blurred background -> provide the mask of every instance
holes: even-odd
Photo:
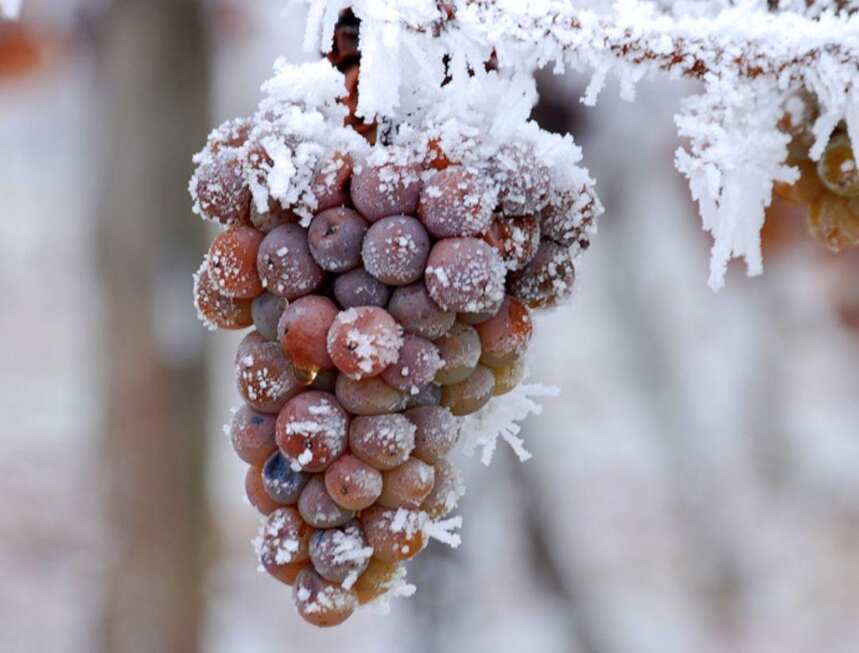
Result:
[[[206,229],[191,213],[186,189],[192,158],[211,127],[230,117],[252,113],[276,55],[299,61],[303,14],[280,0],[27,0],[20,23],[0,22],[0,434],[0,651],[92,652],[415,651],[637,653],[859,652],[859,255],[831,256],[805,235],[801,216],[786,206],[773,206],[765,232],[766,275],[748,280],[737,264],[719,295],[707,289],[709,243],[672,159],[677,143],[672,117],[691,84],[643,82],[635,104],[621,102],[611,86],[592,110],[577,102],[587,81],[575,75],[540,77],[543,99],[534,116],[548,129],[574,132],[608,209],[582,266],[573,304],[539,317],[533,346],[532,379],[559,385],[563,392],[525,425],[532,460],[520,465],[508,449],[499,450],[490,469],[459,455],[467,480],[462,548],[453,552],[436,543],[409,565],[417,595],[396,602],[387,618],[364,610],[335,631],[318,631],[299,621],[286,588],[256,570],[250,544],[258,518],[243,498],[244,469],[220,429],[238,399],[232,380],[232,355],[238,336],[208,333],[197,323],[191,303],[191,275],[205,250]]]

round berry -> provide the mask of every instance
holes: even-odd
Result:
[[[278,323],[278,337],[282,349],[298,370],[314,374],[320,370],[333,368],[333,364],[327,349],[328,332],[338,313],[336,305],[326,297],[315,295],[308,295],[297,299],[288,305]]]
[[[228,429],[233,447],[239,458],[251,465],[262,466],[276,448],[275,437],[275,430],[276,416],[256,411],[249,406],[243,404],[233,415]]]
[[[355,380],[377,376],[389,365],[396,361],[403,343],[402,329],[388,312],[380,308],[367,306],[348,309],[339,313],[329,329],[327,339],[328,352],[335,366],[344,374]]]
[[[328,493],[337,504],[348,510],[361,510],[373,504],[381,494],[383,486],[383,480],[380,472],[355,456],[350,454],[344,454],[325,471],[325,486]]]
[[[378,377],[356,380],[351,379],[344,374],[338,374],[335,386],[335,393],[342,406],[352,414],[367,416],[378,415],[403,410],[406,406],[408,395],[393,388]]]
[[[366,604],[383,595],[393,587],[401,565],[397,562],[385,562],[375,557],[371,557],[366,571],[361,575],[353,588],[360,605]]]
[[[443,238],[467,236],[481,236],[486,232],[492,221],[492,212],[495,206],[497,197],[494,188],[481,177],[462,166],[454,165],[434,173],[421,191],[417,213],[429,233],[437,239]]]
[[[256,466],[249,466],[246,472],[245,479],[245,488],[246,496],[250,504],[256,508],[262,515],[268,515],[279,508],[280,504],[270,497],[266,491],[262,479],[262,471],[260,467]]]
[[[448,453],[460,438],[461,420],[456,417],[446,408],[442,406],[419,406],[408,410],[403,414],[416,426],[415,437],[415,447],[412,455],[432,465]]]
[[[252,202],[250,216],[250,222],[255,228],[264,234],[268,234],[273,230],[278,227],[285,224],[296,224],[300,221],[300,217],[290,209],[284,209],[276,200],[270,200],[265,212],[261,212],[257,207],[256,202]]]
[[[255,544],[259,561],[266,566],[276,566],[292,563],[301,563],[309,560],[308,550],[309,542],[313,530],[302,518],[298,511],[292,507],[280,507],[267,516],[261,525]]]
[[[808,216],[808,223],[811,234],[831,251],[835,253],[859,243],[859,199],[850,199],[830,193],[824,193],[820,198],[811,204]]]
[[[362,244],[368,228],[366,221],[354,210],[344,207],[327,209],[316,215],[310,225],[308,232],[308,241],[311,254],[322,269],[339,273],[348,271],[360,265]]]
[[[385,307],[391,295],[391,291],[389,287],[371,275],[361,267],[338,276],[334,285],[334,294],[337,301],[343,309],[365,306]]]
[[[483,239],[498,252],[508,270],[519,270],[523,268],[533,259],[539,247],[541,233],[540,222],[535,216],[517,216],[513,217],[497,216]]]
[[[527,349],[533,330],[533,324],[528,308],[516,298],[508,296],[504,301],[500,309],[496,315],[475,327],[480,338],[481,350],[480,363],[492,368],[500,368],[509,365],[523,356]]]
[[[434,470],[432,466],[413,456],[398,467],[384,472],[383,477],[383,491],[378,501],[379,505],[391,508],[403,508],[418,509],[421,504],[431,491],[434,483]]]
[[[298,500],[298,509],[305,522],[316,528],[333,528],[349,522],[354,516],[354,511],[342,508],[331,498],[326,489],[322,475],[313,475],[304,488]]]
[[[425,282],[430,296],[443,309],[458,312],[481,312],[489,309],[503,298],[506,269],[498,252],[485,242],[474,238],[451,238],[437,242],[431,251],[427,263]]]
[[[838,195],[849,197],[859,197],[859,170],[850,139],[846,133],[839,133],[832,137],[826,147],[818,163],[818,174],[820,179],[829,190]]]
[[[449,385],[463,381],[471,375],[480,360],[481,352],[480,337],[475,328],[457,321],[446,335],[434,342],[437,347],[443,362],[443,367],[436,373],[435,382],[441,385]]]
[[[218,328],[232,330],[245,328],[253,324],[251,305],[251,300],[227,297],[220,292],[208,273],[208,265],[205,260],[193,278],[194,305],[200,320],[207,328],[213,330]]]
[[[310,476],[302,471],[293,470],[289,461],[280,450],[276,450],[265,463],[262,469],[262,480],[265,490],[272,499],[280,504],[287,505],[292,505],[296,504],[303,488],[309,480]]]
[[[346,450],[350,417],[332,394],[319,391],[307,391],[288,401],[279,414],[277,421],[277,444],[295,468],[310,472],[322,472]]]
[[[411,334],[406,334],[403,339],[403,345],[400,350],[398,360],[386,368],[381,375],[383,380],[394,388],[409,394],[417,394],[423,387],[432,382],[436,374],[443,366],[443,362],[436,346],[428,340]]]
[[[501,396],[515,389],[524,378],[526,369],[524,359],[518,359],[505,366],[493,369],[492,371],[495,377],[495,386],[493,392],[493,396]]]
[[[377,166],[365,162],[361,167],[360,171],[353,175],[351,185],[351,201],[364,218],[372,222],[384,217],[398,214],[413,215],[417,207],[421,184],[420,177],[420,168],[416,165],[401,165],[390,163]]]
[[[495,385],[495,377],[489,368],[478,365],[472,374],[466,380],[452,385],[448,385],[443,388],[442,404],[448,408],[453,415],[460,416],[468,415],[478,411],[492,398]]]
[[[309,555],[315,569],[324,579],[340,584],[351,586],[366,569],[373,552],[369,546],[359,522],[354,520],[341,527],[316,532],[311,538],[309,545]]]
[[[256,297],[264,291],[256,267],[256,257],[263,235],[254,228],[243,225],[235,225],[218,235],[211,244],[208,255],[208,273],[212,281],[223,295],[246,299]]]
[[[258,333],[252,332],[240,343],[236,361],[236,373],[238,389],[245,401],[256,410],[266,413],[277,413],[287,401],[303,390],[303,380],[290,362],[283,354],[278,344],[267,341]]]
[[[431,519],[437,520],[446,516],[456,508],[460,499],[465,493],[465,486],[461,471],[452,463],[443,458],[434,463],[434,474],[435,482],[432,490],[421,505],[421,510],[427,513]]]
[[[531,308],[544,308],[554,306],[571,295],[574,287],[575,271],[570,250],[551,241],[543,240],[535,257],[525,268],[511,277],[508,284],[508,292]]]
[[[205,219],[228,225],[247,223],[249,219],[251,194],[244,177],[242,161],[237,150],[230,148],[212,152],[205,152],[198,157],[199,165],[191,182],[191,190],[195,205],[195,210]]]
[[[374,506],[362,512],[361,520],[365,535],[374,552],[374,556],[384,562],[396,562],[410,559],[419,553],[424,545],[424,536],[423,529],[425,517],[421,513],[402,509],[390,509],[379,506]]]
[[[281,316],[286,306],[286,300],[267,292],[265,292],[254,299],[251,306],[252,317],[254,326],[259,333],[267,340],[273,341],[277,339],[277,327]]]
[[[386,414],[374,416],[361,416],[354,418],[350,427],[349,442],[350,449],[353,454],[377,470],[389,470],[399,466],[406,462],[415,447],[415,425],[401,414]]]
[[[435,340],[447,333],[454,323],[456,316],[455,312],[443,310],[430,296],[424,283],[420,282],[410,285],[396,288],[393,293],[388,308],[389,312],[402,326],[406,332],[431,340]]]
[[[295,587],[293,595],[297,610],[301,617],[309,623],[318,627],[332,627],[341,624],[351,616],[357,605],[357,600],[353,592],[324,579],[312,567],[306,567],[299,572],[295,581]]]
[[[362,246],[362,257],[366,270],[374,277],[388,285],[399,286],[413,283],[422,277],[430,248],[430,239],[422,224],[416,218],[405,216],[391,216],[375,222],[368,230]]]
[[[291,300],[310,293],[320,286],[324,279],[324,272],[313,258],[308,247],[306,230],[296,224],[285,224],[276,228],[266,235],[259,247],[257,259],[257,268],[263,287],[273,294]]]
[[[316,210],[321,211],[346,204],[348,198],[346,186],[352,174],[352,160],[348,153],[336,152],[318,165],[310,184],[310,191],[316,201]]]
[[[409,394],[406,409],[421,406],[438,406],[441,402],[442,391],[441,386],[434,383],[430,383],[420,389],[417,394]]]

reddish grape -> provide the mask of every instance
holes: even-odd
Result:
[[[542,207],[551,187],[551,171],[544,165],[540,163],[529,145],[524,143],[511,143],[501,147],[491,163],[491,174],[499,190],[499,200],[505,213],[511,215],[526,215],[535,213]]]
[[[237,150],[231,148],[212,152],[204,152],[195,159],[199,164],[190,183],[190,187],[196,211],[205,219],[219,222],[227,225],[247,223],[249,219],[251,196],[249,188],[244,178],[242,162]]]
[[[318,627],[332,627],[341,624],[351,616],[358,604],[354,592],[324,579],[311,566],[300,571],[295,581],[294,600],[297,610],[301,617],[309,623]]]
[[[302,490],[310,478],[308,474],[300,471],[293,470],[288,459],[278,450],[273,453],[266,462],[262,469],[262,483],[269,496],[280,504],[289,505],[296,504]]]
[[[260,563],[266,566],[275,566],[309,561],[308,549],[309,543],[313,530],[302,518],[298,511],[292,507],[280,507],[267,516],[261,525],[258,535],[254,543]]]
[[[217,328],[228,329],[240,329],[245,328],[253,324],[251,305],[251,300],[230,298],[221,294],[209,276],[207,263],[205,260],[193,278],[194,305],[200,320],[207,328],[213,330]]]
[[[553,306],[571,295],[574,287],[575,271],[570,250],[548,240],[543,240],[536,256],[525,268],[512,276],[508,284],[508,292],[531,308],[544,308]]]
[[[316,532],[311,538],[309,545],[309,555],[315,569],[326,580],[351,587],[368,566],[373,550],[369,546],[359,522],[354,520],[341,527]]]
[[[576,241],[580,232],[579,218],[584,203],[590,199],[582,195],[570,193],[564,193],[555,196],[542,210],[540,214],[540,226],[539,235],[566,247],[572,246]]]
[[[318,528],[331,528],[343,525],[351,520],[354,516],[354,511],[345,509],[336,504],[326,490],[322,475],[314,475],[304,487],[298,501],[298,510],[305,521],[312,526]]]
[[[280,507],[280,504],[271,498],[266,491],[262,479],[262,471],[260,467],[254,466],[249,466],[246,472],[245,479],[245,489],[247,498],[251,505],[255,507],[261,514],[268,515]]]
[[[377,279],[389,285],[399,286],[412,283],[420,279],[423,273],[430,248],[430,239],[422,224],[416,218],[405,216],[391,216],[375,222],[368,231],[362,246],[362,257],[366,270]]]
[[[541,234],[540,221],[534,216],[520,216],[508,217],[498,214],[483,239],[498,252],[508,270],[519,270],[525,267],[535,256],[539,247]]]
[[[396,288],[392,294],[388,309],[391,314],[402,326],[406,332],[432,340],[440,337],[449,331],[456,318],[456,313],[444,310],[430,297],[424,282],[419,282],[407,286]]]
[[[406,334],[403,339],[403,345],[400,350],[398,360],[386,368],[381,375],[383,380],[394,388],[409,394],[417,394],[421,388],[430,383],[443,365],[442,359],[436,346],[428,340],[411,334]]]
[[[506,269],[498,252],[485,242],[475,238],[451,238],[438,241],[433,248],[428,258],[425,281],[429,294],[436,303],[444,309],[459,312],[481,312],[491,309],[503,297]]]
[[[495,378],[491,370],[479,364],[466,380],[452,385],[448,385],[443,388],[442,405],[446,406],[455,416],[464,416],[478,411],[492,398],[495,385]]]
[[[317,168],[311,181],[310,190],[316,201],[316,211],[321,211],[346,204],[347,196],[346,186],[352,173],[352,161],[349,153],[335,152],[330,158],[320,163]]]
[[[385,307],[391,294],[390,288],[375,278],[362,268],[358,268],[338,276],[334,285],[334,295],[341,307],[345,309],[362,306],[370,306]]]
[[[327,340],[328,352],[335,366],[344,374],[355,380],[379,375],[386,367],[396,361],[403,342],[401,328],[386,310],[376,307],[358,307],[339,312],[328,333]]]
[[[282,565],[262,565],[265,569],[272,577],[289,586],[293,586],[299,574],[302,570],[311,566],[309,562],[301,562],[297,563],[289,563]]]
[[[259,333],[267,340],[277,340],[277,326],[281,316],[286,306],[286,300],[270,293],[266,292],[253,299],[251,309],[254,326]]]
[[[438,406],[441,402],[442,391],[441,386],[434,383],[430,383],[420,389],[418,393],[413,395],[409,393],[406,408],[411,408],[421,406]]]
[[[310,253],[307,241],[306,229],[294,224],[285,224],[276,228],[266,235],[259,247],[257,261],[258,272],[263,286],[270,292],[281,297],[291,300],[311,292],[320,286],[324,279],[324,272],[317,264]]]
[[[347,453],[334,462],[325,472],[325,487],[330,497],[339,505],[348,510],[361,510],[373,504],[382,492],[383,482],[381,473],[355,456]]]
[[[461,313],[457,314],[457,320],[466,324],[473,326],[475,326],[484,322],[495,316],[503,303],[503,298],[498,302],[486,311],[467,313]]]
[[[856,161],[850,139],[846,133],[838,133],[831,138],[824,151],[818,163],[817,169],[819,178],[830,191],[840,196],[853,197],[859,197],[859,166]]]
[[[349,444],[352,453],[377,470],[390,470],[406,462],[415,446],[415,425],[402,415],[394,413],[374,416],[360,416],[353,419],[350,429]]]
[[[288,401],[279,414],[277,421],[277,444],[283,452],[296,468],[311,472],[322,472],[346,450],[349,425],[349,417],[332,394],[319,391],[306,391]]]
[[[498,368],[507,366],[523,356],[528,346],[533,330],[533,324],[528,308],[515,298],[508,296],[495,316],[475,327],[480,337],[481,349],[481,363],[492,368]]]
[[[256,410],[266,413],[277,413],[287,401],[303,389],[303,380],[290,362],[283,354],[278,344],[267,341],[257,332],[251,332],[240,344],[236,360],[236,372],[238,389],[245,401]]]
[[[420,168],[416,165],[406,165],[386,164],[379,166],[374,166],[365,162],[357,173],[353,175],[351,185],[351,198],[354,206],[366,219],[372,222],[384,217],[398,214],[413,215],[417,206],[420,189]]]
[[[461,421],[452,414],[447,408],[440,406],[421,406],[409,409],[403,414],[416,426],[415,437],[415,446],[413,455],[427,463],[433,464],[448,453],[456,443],[460,435]]]
[[[300,221],[300,217],[291,210],[282,208],[280,204],[274,200],[269,200],[266,212],[261,212],[257,207],[256,202],[252,202],[251,208],[250,219],[251,224],[258,230],[265,234],[284,224],[295,224]]]
[[[498,368],[492,370],[495,377],[495,384],[493,392],[493,396],[501,396],[515,389],[523,379],[525,375],[525,366],[524,359],[518,359],[508,365]]]
[[[396,562],[387,562],[380,560],[374,556],[370,559],[368,567],[364,573],[360,576],[353,588],[360,605],[367,604],[384,594],[392,588],[401,565]]]
[[[391,508],[404,508],[417,509],[432,490],[434,479],[434,470],[432,466],[417,458],[411,457],[403,464],[391,470],[385,471],[383,475],[383,491],[378,501],[379,505]]]
[[[337,375],[335,393],[342,406],[352,414],[367,416],[399,411],[405,408],[408,396],[391,387],[378,377],[365,379],[358,381],[351,379],[344,374]]]
[[[308,295],[297,299],[287,306],[278,324],[278,336],[281,348],[297,368],[312,375],[322,369],[332,368],[333,364],[327,350],[327,338],[328,332],[338,313],[337,305],[326,297],[315,295]]]
[[[481,236],[486,232],[492,221],[492,212],[496,203],[496,193],[492,186],[476,174],[461,166],[453,165],[434,173],[421,192],[417,212],[429,233],[436,238],[443,238],[467,236]]]
[[[435,383],[442,385],[448,385],[461,382],[469,377],[479,362],[481,353],[480,337],[475,328],[457,321],[449,332],[435,342],[444,365],[435,376]]]
[[[251,465],[259,466],[264,464],[276,447],[275,438],[275,416],[258,412],[246,405],[244,405],[233,414],[228,430],[234,450],[241,459]]]
[[[325,210],[315,216],[308,231],[308,242],[311,254],[322,269],[339,273],[348,271],[360,265],[362,246],[368,226],[364,219],[354,210],[344,207]]]
[[[254,228],[243,225],[236,225],[217,235],[211,245],[208,255],[208,273],[212,281],[223,295],[246,299],[256,297],[264,291],[256,268],[256,259],[259,246],[264,236]]]
[[[374,550],[374,556],[384,562],[395,562],[410,559],[419,553],[424,545],[423,522],[425,518],[421,513],[402,509],[389,509],[379,506],[373,506],[361,513],[361,520],[366,538]]]
[[[465,493],[465,487],[461,471],[457,467],[443,457],[434,464],[435,478],[433,489],[421,505],[421,510],[427,513],[431,519],[436,520],[443,518],[455,509],[460,499]]]

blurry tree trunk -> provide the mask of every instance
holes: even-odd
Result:
[[[208,123],[208,62],[203,8],[193,0],[128,0],[115,2],[106,14],[97,50],[104,124],[100,211],[97,238],[104,311],[102,342],[105,369],[103,447],[108,535],[103,614],[99,637],[103,651],[191,652],[198,649],[203,616],[204,542],[207,517],[204,491],[206,390],[200,331],[191,308],[191,275],[203,248],[203,227],[191,214],[186,188],[192,153],[202,145]]]

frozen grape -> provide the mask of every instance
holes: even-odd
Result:
[[[251,305],[251,300],[231,298],[221,294],[209,275],[207,262],[205,260],[193,278],[194,305],[200,321],[208,328],[213,330],[217,328],[234,330],[245,328],[253,324]]]
[[[361,267],[338,276],[334,285],[334,294],[337,301],[343,309],[361,306],[370,306],[385,307],[391,294],[390,288],[367,272]]]
[[[421,406],[437,406],[441,404],[442,387],[434,383],[430,383],[419,390],[417,394],[409,394],[406,408],[411,408]]]
[[[335,152],[331,157],[318,165],[311,182],[310,189],[311,193],[316,199],[316,210],[321,211],[346,204],[347,196],[346,186],[352,172],[352,163],[351,158],[347,153]]]
[[[303,389],[303,380],[289,360],[284,356],[278,344],[267,341],[257,332],[252,332],[240,344],[236,362],[236,372],[238,389],[245,401],[256,410],[266,413],[277,413],[287,401]]]
[[[205,219],[228,225],[247,223],[249,219],[251,195],[243,173],[243,165],[237,150],[230,148],[212,152],[205,152],[199,159],[199,165],[191,181],[190,187],[195,204],[195,210]]]
[[[517,216],[511,217],[497,216],[484,237],[485,241],[499,253],[507,269],[513,271],[522,269],[533,259],[539,247],[541,233],[540,222],[535,216]]]
[[[493,392],[493,396],[501,396],[513,390],[523,379],[525,375],[525,364],[524,359],[518,359],[509,364],[492,370],[495,377],[495,386]]]
[[[286,306],[286,300],[270,293],[265,292],[254,299],[251,306],[252,317],[254,326],[258,332],[267,340],[273,341],[277,339],[277,327],[281,316]]]
[[[485,242],[475,238],[449,238],[437,242],[431,251],[427,263],[425,283],[430,296],[443,309],[458,312],[481,312],[490,309],[503,297],[506,269],[498,252]]]
[[[811,204],[808,216],[808,224],[811,234],[832,252],[837,253],[846,248],[859,244],[859,199],[851,199],[830,193],[824,193],[820,198]]]
[[[498,301],[485,311],[477,312],[461,313],[457,314],[457,320],[466,324],[473,326],[483,323],[496,315],[504,302],[504,296]]]
[[[449,331],[457,317],[454,312],[444,310],[431,298],[424,283],[419,282],[411,285],[396,288],[393,293],[388,308],[389,312],[402,326],[406,332],[431,340],[435,340]]]
[[[373,504],[382,492],[383,482],[381,473],[355,456],[347,453],[334,462],[325,472],[325,487],[330,497],[339,505],[348,510],[361,510]]]
[[[538,234],[538,242],[540,237],[548,239],[567,247],[572,246],[576,241],[581,231],[579,221],[582,207],[578,205],[589,200],[581,196],[571,193],[564,193],[556,196],[540,211],[540,222]]]
[[[432,342],[411,334],[406,334],[403,339],[403,344],[397,361],[386,368],[382,374],[382,379],[391,386],[403,392],[410,394],[417,394],[421,389],[432,381],[443,363],[438,350]]]
[[[390,470],[406,462],[415,446],[415,425],[402,414],[385,414],[373,416],[360,416],[353,419],[350,427],[349,440],[350,449],[353,454],[377,470]]]
[[[342,508],[332,499],[326,490],[322,475],[314,475],[304,487],[298,501],[298,509],[305,522],[316,528],[331,528],[343,525],[351,520],[354,516],[354,511]]]
[[[367,568],[353,587],[360,605],[368,604],[391,589],[398,574],[401,565],[396,562],[387,562],[380,560],[374,556],[370,560]]]
[[[434,173],[421,191],[417,213],[429,233],[436,238],[443,238],[467,236],[481,236],[486,232],[492,221],[492,212],[496,203],[496,194],[491,184],[486,182],[475,173],[459,165],[453,165]]]
[[[261,525],[255,544],[259,561],[266,567],[305,562],[309,560],[308,547],[313,530],[302,518],[298,511],[292,507],[280,507],[267,516]]]
[[[531,215],[543,207],[551,185],[551,171],[537,159],[530,145],[522,143],[511,143],[501,147],[491,163],[491,175],[499,190],[499,201],[504,212],[509,215]]]
[[[341,624],[351,616],[357,605],[357,600],[353,592],[324,579],[310,566],[300,571],[295,581],[295,587],[293,595],[297,610],[301,617],[311,624],[320,627],[332,627]]]
[[[413,215],[417,207],[421,184],[420,179],[420,168],[416,165],[399,165],[391,163],[375,166],[365,162],[361,167],[360,171],[353,175],[351,183],[351,195],[352,203],[365,219],[372,222],[384,217],[398,214]]]
[[[254,228],[243,225],[235,225],[218,235],[211,244],[208,255],[208,273],[212,281],[221,293],[226,296],[246,299],[256,297],[264,291],[256,268],[256,257],[263,235]]]
[[[306,230],[296,224],[287,224],[277,227],[265,236],[258,250],[257,265],[258,271],[263,287],[273,294],[291,300],[310,293],[320,286],[324,279],[324,272],[314,260],[308,247]]]
[[[270,200],[266,212],[259,211],[256,202],[252,202],[250,217],[250,221],[253,226],[262,233],[267,234],[279,226],[286,224],[295,224],[300,221],[300,217],[291,210],[282,208],[280,204],[274,200]]]
[[[824,151],[818,163],[818,174],[822,182],[829,190],[838,195],[848,197],[859,197],[859,170],[850,139],[846,133],[838,133],[831,138]]]
[[[289,400],[280,412],[277,421],[277,444],[283,452],[296,468],[311,472],[322,472],[346,450],[349,426],[349,416],[332,394],[319,391],[307,391]]]
[[[299,574],[302,570],[311,566],[309,562],[300,562],[296,563],[289,563],[282,565],[262,565],[271,576],[289,586],[293,586]]]
[[[244,405],[234,413],[229,426],[229,433],[234,450],[241,459],[251,465],[259,466],[264,464],[276,447],[275,438],[275,432],[276,416],[257,412],[249,406]]]
[[[377,377],[370,378],[357,381],[349,378],[344,374],[338,374],[336,382],[335,393],[342,406],[351,413],[357,415],[370,416],[399,411],[405,408],[408,395],[393,388]]]
[[[301,471],[293,470],[289,461],[281,451],[275,451],[266,462],[262,469],[262,480],[265,490],[272,499],[280,504],[289,505],[296,504],[303,488],[309,480],[309,475]]]
[[[339,273],[348,271],[360,265],[362,245],[368,226],[364,219],[354,210],[344,207],[323,210],[313,220],[308,231],[308,241],[311,254],[322,269]]]
[[[512,275],[508,283],[508,292],[531,308],[545,308],[553,306],[571,295],[574,287],[575,271],[570,250],[548,240],[543,240],[535,257],[524,269]]]
[[[434,479],[434,470],[432,466],[417,458],[411,457],[403,464],[393,469],[383,472],[383,491],[378,501],[379,505],[391,508],[406,508],[417,509],[432,490]]]
[[[342,527],[316,532],[311,538],[309,545],[309,555],[315,569],[324,579],[351,587],[366,569],[373,551],[369,546],[359,522],[351,521]]]
[[[410,559],[419,553],[424,545],[423,523],[422,514],[404,509],[390,509],[379,506],[374,506],[362,512],[361,520],[366,538],[374,550],[374,556],[384,562],[395,562]]]
[[[465,487],[461,471],[451,462],[443,458],[437,461],[434,466],[435,478],[433,489],[421,505],[421,509],[433,520],[437,520],[446,516],[455,509],[460,499],[465,493]]]
[[[449,332],[435,342],[443,362],[443,367],[436,373],[435,382],[441,385],[448,385],[461,382],[469,377],[479,362],[481,355],[481,347],[479,335],[475,328],[457,321]]]
[[[253,506],[263,515],[268,515],[280,507],[280,504],[271,498],[266,491],[262,479],[262,471],[260,467],[256,466],[249,466],[246,472],[245,479],[245,490],[248,501]]]
[[[249,118],[236,118],[226,121],[211,131],[207,138],[207,149],[216,154],[226,148],[237,148],[242,146],[246,141],[254,123]]]
[[[446,408],[442,406],[421,406],[409,409],[403,414],[416,426],[413,455],[427,463],[433,464],[448,453],[460,438],[461,421]]]
[[[283,313],[278,325],[278,337],[282,349],[298,370],[315,375],[319,370],[332,368],[333,364],[327,349],[327,340],[328,332],[338,313],[337,305],[326,297],[315,295],[307,295],[297,299],[288,305]]]
[[[335,366],[344,374],[355,380],[379,375],[386,367],[396,361],[403,342],[401,328],[386,310],[376,307],[358,307],[348,309],[339,313],[330,328],[327,339],[328,352]]]
[[[495,385],[495,377],[490,369],[479,364],[470,376],[464,381],[451,385],[447,385],[443,389],[442,405],[446,406],[454,415],[459,416],[468,415],[478,411],[492,398]]]
[[[533,324],[528,308],[515,298],[508,296],[495,316],[475,327],[480,338],[481,350],[480,363],[493,368],[505,367],[523,356],[527,349],[533,330]]]
[[[374,277],[386,284],[397,286],[410,284],[420,279],[423,274],[430,248],[430,239],[422,224],[416,218],[405,216],[391,216],[379,220],[370,227],[363,242],[362,255],[365,269]]]

